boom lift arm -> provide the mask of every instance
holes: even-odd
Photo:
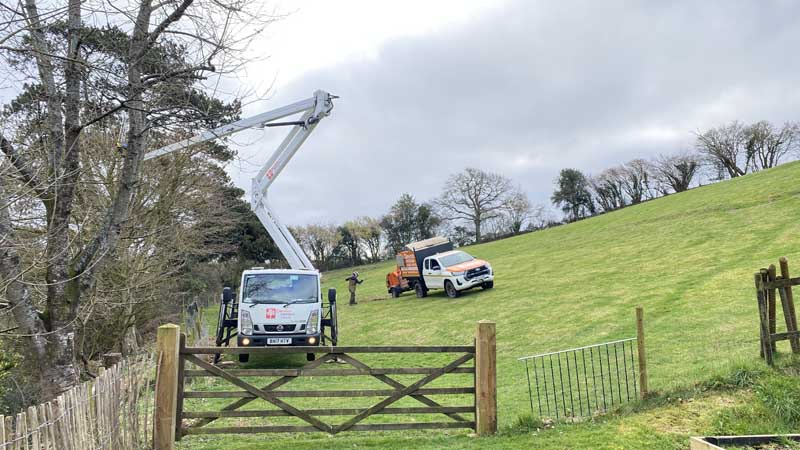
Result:
[[[145,161],[198,144],[233,134],[247,129],[282,126],[292,126],[289,133],[252,180],[251,207],[288,262],[292,269],[314,270],[313,265],[297,242],[269,205],[267,198],[268,188],[285,167],[300,147],[323,118],[329,115],[333,107],[333,100],[337,97],[319,89],[312,97],[277,109],[231,123],[150,152],[143,157]],[[298,121],[276,122],[282,118],[303,113]]]

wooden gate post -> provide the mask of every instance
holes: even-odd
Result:
[[[798,331],[798,326],[794,302],[792,289],[791,285],[787,285],[783,291],[783,295],[781,296],[785,319],[787,324],[787,331],[792,332]],[[788,261],[786,257],[780,257],[779,262],[780,270],[783,280],[791,280],[789,272]],[[800,353],[800,338],[796,335],[790,337],[790,343],[792,351],[794,354]]]
[[[648,394],[648,377],[645,346],[645,338],[643,318],[643,307],[636,307],[637,338],[638,355],[639,373],[640,395],[643,400]]]
[[[475,337],[475,397],[476,407],[475,412],[476,426],[475,430],[478,436],[495,434],[497,430],[496,372],[496,331],[495,322],[491,321],[481,320],[478,324]]]
[[[771,343],[771,336],[769,330],[769,319],[767,294],[764,286],[765,280],[762,273],[754,273],[754,278],[757,296],[759,316],[760,338],[761,355],[766,361],[768,365],[772,365],[772,359],[773,355]]]
[[[154,438],[154,450],[174,450],[176,423],[176,413],[178,389],[178,365],[180,336],[180,327],[173,324],[159,326],[157,333],[157,350],[158,366],[155,393]]]

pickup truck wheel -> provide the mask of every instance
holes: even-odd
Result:
[[[445,290],[448,297],[453,298],[459,297],[460,293],[458,290],[457,291],[451,281],[447,280],[446,282],[445,280]]]
[[[315,354],[313,353],[307,353],[306,355],[307,361],[309,361],[310,362],[315,360],[316,358]]]
[[[239,354],[238,357],[239,362],[242,363],[247,363],[249,360],[249,354]]]
[[[492,289],[494,286],[494,282],[492,281],[487,281],[482,284],[482,288],[485,289]]]
[[[415,287],[415,292],[417,297],[419,298],[423,298],[427,296],[427,289],[425,289],[422,285],[418,283]]]

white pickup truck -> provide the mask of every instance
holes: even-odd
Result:
[[[464,251],[454,250],[451,242],[447,238],[437,237],[409,244],[397,256],[397,267],[395,271],[388,274],[386,279],[388,292],[394,297],[398,297],[403,291],[412,290],[416,292],[417,297],[426,297],[430,289],[444,289],[447,295],[452,298],[458,297],[462,291],[479,286],[485,289],[494,288],[494,275],[491,265],[486,261],[475,258]]]
[[[449,298],[458,297],[462,291],[479,286],[485,289],[494,288],[494,275],[490,264],[483,260],[475,258],[465,252],[457,250],[452,250],[425,258],[423,262],[423,276],[427,289],[444,289]]]

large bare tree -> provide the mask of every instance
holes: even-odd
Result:
[[[625,194],[626,175],[623,167],[614,167],[605,170],[598,175],[591,178],[590,183],[598,205],[603,211],[607,212],[627,206],[628,200]]]
[[[716,168],[720,179],[726,175],[731,178],[745,175],[751,168],[749,159],[746,150],[745,126],[738,121],[734,121],[729,124],[696,133],[698,151],[712,167]]]
[[[512,181],[502,175],[473,168],[466,168],[463,172],[450,176],[446,182],[442,194],[435,202],[442,218],[452,221],[466,221],[473,227],[476,242],[480,242],[482,237],[482,225],[487,221],[500,216],[506,206],[506,201],[513,188]]]
[[[622,177],[622,188],[631,204],[638,204],[652,196],[651,187],[651,165],[648,161],[641,159],[634,159],[625,164],[621,169]]]
[[[672,155],[663,155],[658,157],[653,164],[653,170],[655,179],[659,186],[658,190],[665,195],[671,192],[682,192],[688,190],[698,173],[700,166],[700,162],[697,154],[690,151],[686,151]]]
[[[42,397],[53,397],[79,382],[80,373],[76,358],[76,334],[82,302],[95,288],[99,273],[108,265],[118,248],[140,181],[142,158],[153,138],[172,129],[190,129],[228,119],[230,111],[196,85],[211,73],[225,70],[221,61],[236,64],[243,44],[264,22],[253,22],[252,3],[241,0],[168,0],[156,3],[146,0],[116,4],[90,0],[71,0],[40,3],[35,0],[23,0],[16,4],[3,4],[0,12],[0,56],[9,70],[5,77],[20,86],[17,98],[6,106],[0,136],[0,151],[14,168],[12,180],[5,176],[0,193],[0,287],[21,335],[28,339],[28,356],[37,363]],[[84,157],[84,136],[93,129],[106,130],[114,125],[121,129],[117,157],[104,171],[114,171],[114,185],[107,186],[108,202],[97,204],[89,227],[73,215],[89,168]],[[41,213],[41,254],[31,261],[24,260],[19,243],[25,230],[14,221],[15,204],[32,197]],[[211,111],[225,111],[220,117],[208,117]]]
[[[755,170],[772,168],[780,163],[781,159],[792,153],[796,152],[800,146],[800,126],[795,123],[786,123],[778,129],[767,121],[760,121],[744,128],[746,154],[748,159]]]

